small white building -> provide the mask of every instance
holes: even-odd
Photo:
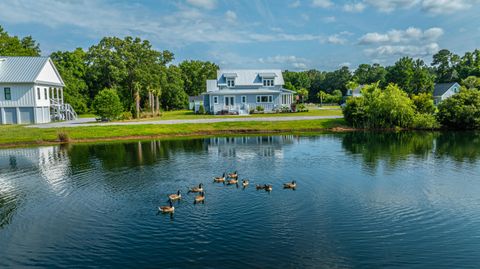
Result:
[[[60,75],[49,57],[8,57],[0,56],[0,124],[28,124],[47,123],[53,120],[68,120],[75,119],[77,115],[70,105],[64,103],[63,94],[63,88],[65,85]]]
[[[435,105],[437,105],[442,101],[446,99],[459,92],[460,90],[460,86],[458,83],[454,82],[449,82],[451,83],[440,83],[436,84],[435,83],[433,96]]]

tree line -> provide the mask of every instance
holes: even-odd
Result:
[[[337,95],[340,90],[344,96],[347,92],[348,88],[358,85],[362,85],[378,83],[379,87],[384,88],[391,83],[397,84],[403,91],[410,95],[423,93],[432,94],[435,83],[458,82],[463,85],[469,81],[472,82],[476,77],[480,77],[480,50],[477,49],[472,52],[467,52],[462,56],[457,55],[446,49],[443,49],[433,55],[432,63],[428,66],[422,59],[414,59],[410,57],[403,57],[397,60],[393,65],[385,67],[377,63],[371,64],[361,64],[352,72],[349,68],[345,66],[333,71],[321,71],[313,69],[311,70],[298,72],[284,71],[285,87],[295,91],[306,100],[318,103],[322,97],[329,97]]]
[[[188,96],[194,96],[206,91],[206,80],[216,78],[217,65],[211,62],[194,60],[184,61],[177,65],[172,64],[175,55],[169,50],[155,50],[149,41],[128,36],[124,38],[112,37],[105,37],[97,44],[93,45],[87,50],[80,48],[70,51],[56,51],[50,55],[65,83],[64,94],[65,101],[71,104],[78,113],[87,113],[94,110],[93,104],[96,96],[103,90],[111,90],[105,94],[117,94],[121,103],[121,110],[130,113],[137,118],[142,113],[158,113],[160,109],[168,110],[185,108],[188,103]],[[20,38],[16,36],[11,36],[0,26],[0,55],[9,56],[40,56],[41,52],[39,44],[30,36]],[[111,100],[118,100],[114,96]]]

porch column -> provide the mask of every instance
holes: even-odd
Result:
[[[4,109],[2,106],[0,109],[0,124],[6,124]]]
[[[55,88],[56,92],[57,101],[59,101],[59,88]]]
[[[16,124],[20,124],[22,123],[21,120],[21,116],[19,107],[16,107],[16,116],[17,120]]]
[[[60,88],[61,98],[61,104],[65,103],[64,102],[64,97],[63,88]]]

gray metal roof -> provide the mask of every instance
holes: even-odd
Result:
[[[0,56],[0,83],[34,83],[39,74],[47,62],[50,61],[49,57],[14,57]]]
[[[284,85],[284,81],[283,76],[281,70],[277,69],[263,69],[259,70],[245,69],[231,69],[227,70],[217,70],[217,80],[218,84],[226,84],[226,77],[234,74],[238,77],[235,78],[235,86],[245,86],[258,85],[262,85],[262,75],[266,75],[271,77],[275,77],[275,85]]]
[[[451,83],[441,83],[435,84],[434,89],[434,91],[433,96],[438,97],[443,95],[444,94],[451,88],[457,84],[457,87],[461,87],[460,86],[458,83],[454,82],[449,82]]]
[[[202,93],[204,94],[219,95],[228,95],[249,94],[269,94],[290,93],[294,93],[294,91],[282,88],[277,90],[273,89],[265,88],[260,88],[256,89],[241,89],[243,90],[237,89],[224,89],[216,91]]]

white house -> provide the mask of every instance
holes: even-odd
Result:
[[[356,97],[360,97],[362,96],[361,89],[366,85],[360,85],[358,86],[354,89],[348,89],[346,95],[348,98],[349,96]]]
[[[63,91],[64,83],[53,63],[49,57],[8,57],[0,56],[0,124],[20,124],[47,123],[53,120],[68,120],[76,118],[76,114],[69,104],[65,104],[63,100]]]
[[[206,112],[214,114],[224,113],[243,114],[249,114],[250,110],[261,107],[267,112],[278,110],[283,107],[289,109],[293,101],[293,91],[283,88],[284,82],[283,76],[281,70],[217,70],[217,80],[207,80],[207,92],[203,93],[204,99],[204,105]]]
[[[435,105],[439,104],[442,101],[446,99],[459,92],[460,88],[459,84],[455,82],[451,82],[449,83],[440,83],[436,84],[435,83],[433,96]]]

